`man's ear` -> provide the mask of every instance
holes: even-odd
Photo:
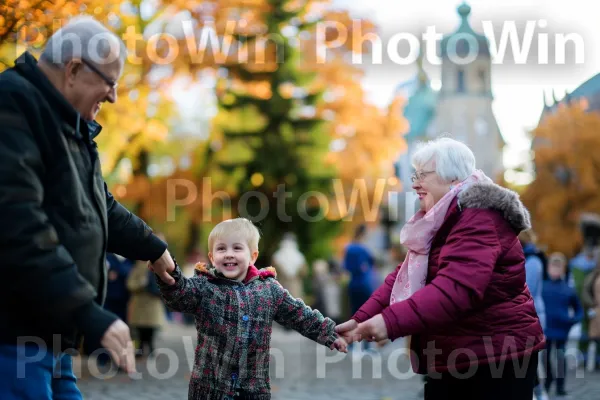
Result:
[[[251,256],[252,260],[252,264],[256,264],[255,263],[258,257],[259,253],[258,251],[254,251]]]
[[[77,74],[81,72],[83,68],[83,64],[79,60],[73,59],[75,60],[70,60],[65,66],[64,71],[65,69],[65,81],[69,84],[73,84],[77,76]]]

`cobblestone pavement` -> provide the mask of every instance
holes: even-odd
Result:
[[[347,354],[336,353],[317,345],[294,332],[285,332],[275,326],[272,341],[271,364],[272,391],[274,400],[323,400],[328,399],[353,400],[378,400],[421,399],[422,377],[413,374],[405,354],[403,341],[398,341],[375,352],[354,351]],[[92,374],[93,370],[99,371],[94,364],[87,369],[88,359],[79,360],[75,367],[80,377],[79,385],[86,400],[133,400],[141,399],[156,400],[187,399],[187,386],[193,361],[193,351],[195,344],[195,329],[171,325],[161,332],[157,340],[158,355],[154,358],[138,362],[139,377],[132,379],[124,374],[118,374],[113,370],[100,369],[100,374]],[[580,400],[600,400],[600,373],[577,371],[571,370],[567,380],[567,389],[570,393],[570,398]]]

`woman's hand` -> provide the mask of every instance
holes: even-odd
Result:
[[[364,340],[371,342],[382,342],[388,340],[388,334],[386,325],[384,320],[381,314],[379,314],[364,322],[359,324],[357,328],[352,332],[357,335]]]
[[[342,339],[348,344],[350,344],[356,341],[361,341],[360,337],[357,335],[356,330],[359,325],[357,321],[352,319],[348,321],[336,326],[335,330]]]

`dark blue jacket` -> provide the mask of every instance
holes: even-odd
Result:
[[[351,277],[349,284],[350,289],[375,291],[377,282],[374,267],[375,262],[374,258],[366,246],[359,243],[351,243],[346,248],[343,264],[345,269],[350,273]]]
[[[106,259],[108,266],[108,273],[110,277],[111,273],[112,272],[116,273],[116,279],[112,280],[108,278],[107,287],[107,292],[106,301],[121,301],[125,303],[129,300],[130,294],[129,290],[127,288],[127,279],[133,267],[134,263],[132,260],[126,259],[121,260],[113,253],[107,253]]]
[[[553,340],[567,340],[570,329],[573,325],[581,321],[583,316],[583,309],[575,291],[565,280],[545,280],[543,283],[542,296],[544,301],[546,313],[546,325],[545,334],[548,339]]]

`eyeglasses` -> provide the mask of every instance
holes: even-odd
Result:
[[[417,171],[411,176],[411,180],[413,183],[418,180],[419,181],[421,181],[429,174],[436,172],[437,171]]]
[[[111,79],[105,74],[97,68],[97,67],[87,60],[82,58],[81,60],[83,64],[84,64],[96,74],[112,89],[116,89],[118,85],[116,81]]]

